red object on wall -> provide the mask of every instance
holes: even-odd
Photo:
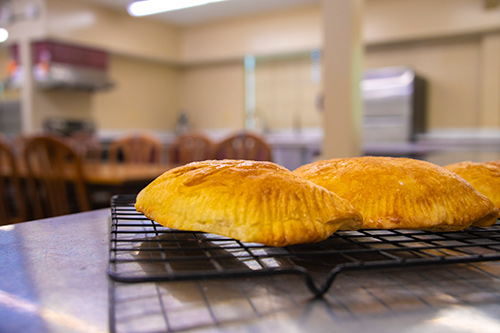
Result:
[[[85,47],[83,47],[51,41],[39,41],[33,43],[33,60],[34,64],[45,63],[45,62],[52,63],[60,63],[91,68],[106,71],[108,68],[108,53],[102,50]]]

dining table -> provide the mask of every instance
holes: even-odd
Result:
[[[172,164],[145,164],[123,163],[92,162],[88,163],[84,163],[83,168],[84,178],[86,183],[92,185],[115,186],[121,186],[132,183],[148,182],[159,176],[166,171],[177,166]]]
[[[348,271],[338,275],[328,290],[320,296],[314,296],[300,275],[288,274],[254,275],[226,278],[207,279],[200,277],[181,280],[123,281],[112,276],[114,262],[122,257],[124,274],[146,274],[162,272],[166,267],[157,263],[157,259],[170,253],[154,248],[158,241],[148,241],[150,231],[145,234],[140,230],[158,230],[156,223],[139,216],[131,204],[121,208],[108,208],[9,225],[0,226],[0,332],[295,332],[500,332],[500,262],[496,260],[440,265],[428,265]],[[233,252],[230,267],[246,264],[253,270],[255,260],[247,262],[239,257],[238,252]],[[140,251],[145,245],[154,256],[154,262],[140,260]],[[120,227],[116,226],[116,213],[121,210]],[[193,262],[192,266],[199,268],[206,264]],[[119,228],[125,228],[122,235],[117,234]],[[200,239],[193,244],[203,244],[204,240]],[[206,239],[212,241],[214,237],[206,235]],[[282,249],[271,249],[273,254]]]
[[[141,189],[149,184],[153,180],[168,170],[179,166],[175,164],[161,163],[148,164],[140,163],[113,163],[106,161],[93,161],[84,161],[82,164],[83,180],[86,185],[87,190],[93,208],[97,208],[108,207],[110,197],[115,194],[132,193],[138,193]],[[22,161],[18,161],[16,170],[19,178],[24,181],[28,176],[28,172],[26,166]],[[0,176],[10,177],[12,171],[5,164],[0,164]],[[71,172],[74,168],[67,168],[67,174],[62,176],[72,180],[75,176]]]
[[[83,161],[82,166],[83,176],[86,183],[94,185],[109,185],[120,186],[128,183],[150,181],[157,177],[166,171],[177,166],[176,164],[157,163],[153,164],[135,163],[113,163],[106,161]],[[22,179],[28,177],[28,171],[26,165],[19,160],[16,165],[17,174]],[[0,175],[5,176],[9,176],[12,171],[7,165],[0,164]],[[68,178],[73,175],[68,174]]]
[[[88,162],[83,164],[83,174],[90,200],[91,207],[95,209],[98,208],[109,207],[109,201],[112,196],[116,194],[138,193],[143,188],[156,178],[165,172],[177,166],[173,164],[147,164],[125,163],[93,162]]]

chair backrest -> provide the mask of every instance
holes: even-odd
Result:
[[[148,134],[143,133],[141,134],[131,135],[120,138],[111,143],[108,152],[108,158],[111,163],[116,163],[120,161],[120,155],[124,163],[143,164],[158,164],[161,162],[162,148],[162,142],[158,139]]]
[[[20,134],[10,140],[10,144],[11,150],[17,160],[22,160],[23,156],[23,152],[27,141],[30,135]]]
[[[26,197],[20,182],[17,160],[16,160],[11,147],[7,142],[0,138],[0,225],[26,221],[27,217]]]
[[[169,149],[169,162],[173,164],[177,164],[181,165],[195,161],[200,161],[214,158],[213,157],[214,148],[215,144],[211,139],[202,133],[191,132],[180,135],[176,139],[171,145]]]
[[[102,151],[102,147],[101,143],[94,133],[86,131],[78,131],[71,134],[67,139],[70,145],[84,161],[91,162],[97,162],[101,160]]]
[[[228,137],[217,144],[216,146],[214,155],[216,159],[243,159],[247,160],[272,161],[272,154],[270,146],[261,136],[253,133],[243,132],[244,133],[235,134]]]
[[[28,193],[30,202],[33,210],[33,214],[35,219],[72,213],[89,210],[90,206],[85,183],[81,158],[67,143],[50,136],[40,136],[29,138],[26,143],[23,156],[28,175]]]

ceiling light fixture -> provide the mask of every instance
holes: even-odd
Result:
[[[4,28],[0,28],[0,43],[1,43],[5,42],[8,38],[9,36],[9,32]]]
[[[141,0],[132,2],[127,8],[128,12],[131,16],[143,16],[155,14],[168,11],[172,11],[191,7],[203,5],[211,3],[223,1],[228,1],[226,0],[168,0],[170,1],[162,0]]]

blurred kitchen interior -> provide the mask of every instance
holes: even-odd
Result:
[[[481,161],[500,158],[500,1],[474,0],[341,0],[233,0],[144,17],[132,17],[126,12],[127,0],[0,0],[1,25],[9,31],[9,38],[0,46],[0,76],[4,83],[1,93],[0,130],[9,137],[22,133],[37,133],[61,118],[69,126],[91,126],[104,142],[134,131],[150,131],[167,143],[174,140],[182,118],[189,130],[201,131],[218,140],[233,132],[247,130],[261,133],[272,146],[275,161],[292,169],[313,159],[374,154],[423,158],[443,165],[465,159]],[[40,58],[33,56],[36,45],[74,46],[105,54],[104,78],[94,85],[59,82],[45,85],[36,75],[36,67],[42,65]]]

